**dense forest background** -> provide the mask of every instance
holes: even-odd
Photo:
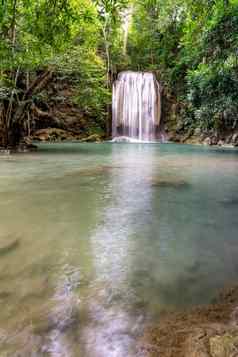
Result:
[[[110,135],[110,110],[112,82],[120,71],[128,69],[146,71],[154,71],[162,86],[163,104],[163,125],[168,137],[175,141],[183,141],[195,135],[204,138],[209,137],[209,143],[217,143],[218,139],[238,141],[237,129],[238,107],[238,0],[64,0],[1,0],[0,7],[0,147],[16,146],[20,143],[27,144],[27,138],[33,137],[37,131],[40,139],[74,138],[81,139],[86,136],[96,140]],[[52,129],[45,134],[42,130],[49,127]]]

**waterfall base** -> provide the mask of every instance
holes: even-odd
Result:
[[[161,110],[160,87],[154,74],[150,72],[139,72],[127,71],[119,74],[118,78],[114,83],[113,88],[112,111],[112,136],[116,142],[151,142],[159,140],[159,133]]]
[[[164,135],[160,135],[159,139],[157,140],[152,140],[154,141],[148,140],[141,140],[134,138],[133,138],[126,136],[122,136],[114,137],[111,141],[111,142],[116,143],[151,143],[149,144],[158,143],[164,143],[169,142],[166,139]]]
[[[114,138],[110,141],[116,143],[152,143],[157,141],[151,141],[141,140],[125,136],[119,136]]]

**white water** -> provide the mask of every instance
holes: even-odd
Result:
[[[113,89],[112,114],[113,115],[112,128],[112,134],[114,141],[120,140],[120,137],[127,137],[131,139],[135,139],[141,141],[155,141],[158,137],[158,131],[161,113],[161,108],[160,87],[153,73],[147,72],[140,72],[126,71],[119,74],[118,79],[114,82]]]

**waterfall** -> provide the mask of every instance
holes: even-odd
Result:
[[[121,137],[126,137],[133,140],[134,139],[141,141],[153,141],[158,139],[158,129],[160,121],[161,109],[160,88],[154,74],[149,72],[140,72],[126,71],[119,74],[118,79],[114,82],[113,87],[112,114],[112,136],[115,141],[120,140]]]

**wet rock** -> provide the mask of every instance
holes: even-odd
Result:
[[[203,142],[204,145],[208,146],[212,145],[212,141],[210,137],[206,137]]]
[[[8,237],[0,238],[0,256],[7,254],[13,251],[20,245],[20,241],[19,238],[12,237],[10,236],[6,236]]]
[[[236,133],[232,135],[232,137],[231,142],[233,146],[238,146],[238,133]]]
[[[81,138],[81,142],[101,142],[102,140],[101,136],[97,134],[93,134],[87,137],[82,139]]]
[[[218,146],[222,146],[226,143],[222,140],[219,140],[217,144]]]
[[[211,145],[217,145],[219,140],[217,135],[213,135],[211,138]]]

